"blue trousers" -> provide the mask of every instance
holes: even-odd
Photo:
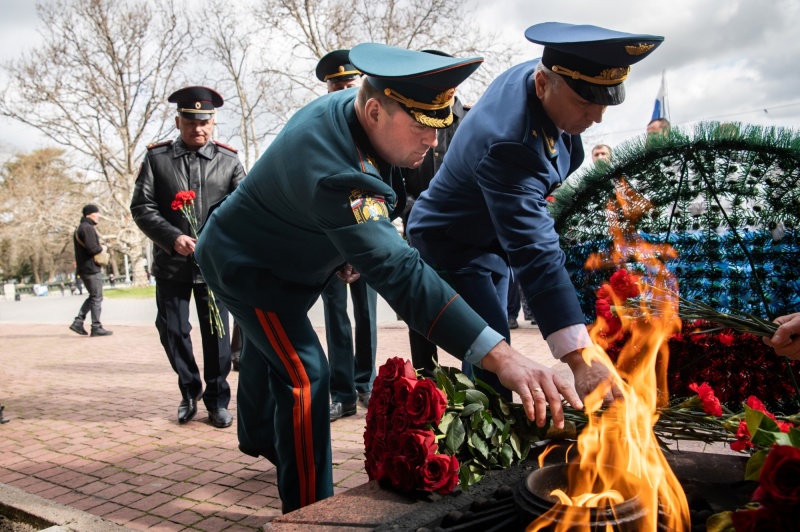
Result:
[[[377,331],[376,317],[377,293],[360,279],[349,285],[334,275],[322,294],[324,309],[330,378],[331,397],[334,402],[353,403],[357,400],[357,393],[370,392],[376,375]],[[347,310],[347,298],[348,286],[352,300],[355,325],[355,345],[350,321]]]
[[[306,313],[276,313],[232,303],[230,309],[243,333],[243,347],[239,364],[239,380],[237,396],[238,436],[241,446],[253,449],[274,449],[277,457],[278,488],[284,511],[288,512],[333,495],[333,486],[329,399],[329,370],[324,351]]]
[[[466,269],[464,270],[448,270],[444,273],[444,277],[470,306],[476,312],[485,320],[492,329],[505,336],[506,341],[510,343],[510,331],[508,326],[507,309],[506,311],[509,285],[509,276],[504,276],[484,269]],[[495,374],[473,365],[474,376],[490,385],[508,400],[512,400],[512,392],[500,384],[499,380]]]

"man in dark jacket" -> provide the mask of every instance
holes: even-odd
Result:
[[[137,179],[131,205],[131,212],[137,225],[155,243],[152,273],[156,280],[157,319],[156,324],[162,344],[173,368],[178,375],[182,400],[178,409],[178,423],[188,423],[196,414],[198,401],[202,398],[209,414],[209,420],[215,427],[222,428],[232,425],[232,417],[227,409],[230,399],[230,388],[226,380],[231,368],[231,351],[228,330],[228,311],[220,301],[216,300],[225,333],[215,332],[210,318],[209,291],[193,256],[196,239],[194,231],[180,210],[172,209],[178,192],[187,191],[195,192],[194,211],[198,228],[204,222],[210,207],[235,189],[245,174],[235,149],[210,139],[214,124],[215,108],[223,106],[223,99],[217,92],[205,87],[187,87],[172,94],[167,101],[177,104],[176,128],[181,132],[179,139],[149,146]],[[205,393],[194,356],[190,336],[189,303],[194,293],[203,346]]]
[[[99,220],[99,208],[91,203],[83,207],[80,223],[73,236],[77,278],[82,279],[87,289],[88,297],[83,303],[78,313],[69,329],[80,335],[89,335],[84,327],[84,321],[88,313],[91,312],[92,323],[91,332],[91,337],[112,335],[112,332],[103,328],[100,319],[103,296],[103,287],[102,268],[95,262],[94,257],[106,250],[106,246],[101,246],[95,227]]]

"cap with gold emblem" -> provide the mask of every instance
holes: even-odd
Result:
[[[316,69],[316,75],[319,80],[324,82],[333,81],[348,81],[362,75],[350,62],[348,57],[349,53],[349,49],[342,49],[330,52],[321,58],[318,63]]]
[[[448,127],[454,121],[451,108],[456,87],[473,73],[484,60],[480,57],[461,59],[430,53],[409,50],[376,43],[364,43],[356,46],[352,49],[349,56],[353,65],[366,75],[369,83],[390,98],[398,102],[402,108],[418,122],[424,125],[439,129]]]
[[[180,89],[172,93],[168,98],[168,102],[177,104],[177,112],[184,118],[199,120],[208,120],[214,117],[217,107],[221,107],[224,103],[221,95],[215,91],[209,88],[201,86],[192,86]]]
[[[627,77],[630,70],[630,66],[642,60],[663,42],[664,37],[654,35],[625,33],[590,25],[577,25],[554,22],[546,22],[529,27],[524,34],[529,41],[544,45],[542,64],[561,76],[578,95],[591,102],[601,105],[616,105],[622,103],[625,97],[624,81]]]

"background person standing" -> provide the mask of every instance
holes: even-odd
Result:
[[[76,266],[76,279],[82,280],[87,289],[88,296],[82,305],[69,329],[80,335],[87,335],[84,325],[85,318],[90,312],[92,321],[91,330],[91,337],[112,335],[112,332],[103,328],[100,320],[103,295],[103,269],[95,262],[94,257],[102,252],[106,251],[106,246],[101,245],[95,227],[99,221],[99,208],[92,204],[86,204],[82,210],[82,217],[73,237]]]
[[[352,302],[355,325],[355,345],[347,307],[348,284],[335,275],[321,294],[325,319],[327,350],[330,372],[330,389],[331,395],[330,420],[334,421],[342,417],[354,415],[357,410],[357,397],[367,408],[375,375],[375,364],[377,348],[377,292],[368,286],[365,280],[359,279],[349,284],[349,291]],[[326,83],[328,93],[334,92],[359,86],[361,73],[350,63],[347,48],[330,52],[321,58],[316,68],[316,78]]]
[[[198,225],[203,225],[210,207],[235,189],[245,174],[235,149],[211,139],[216,108],[223,105],[223,98],[213,89],[197,86],[180,89],[169,96],[168,101],[177,104],[176,127],[180,134],[179,139],[149,146],[137,178],[130,209],[136,224],[155,244],[152,274],[155,278],[157,309],[156,326],[168,358],[179,379],[178,383],[182,398],[178,410],[178,423],[188,423],[197,413],[197,401],[203,398],[212,426],[223,428],[232,425],[232,417],[227,409],[230,399],[230,388],[226,380],[231,368],[231,350],[228,329],[228,311],[221,302],[217,301],[224,332],[221,337],[214,331],[209,319],[209,290],[193,257],[195,242],[189,223],[178,210],[171,207],[179,191],[195,191],[194,209]],[[195,299],[203,346],[203,375],[205,391],[195,359],[190,334],[189,303],[193,294]]]

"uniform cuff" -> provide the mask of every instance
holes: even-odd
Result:
[[[556,331],[549,335],[546,339],[548,345],[554,357],[560,359],[568,353],[591,346],[592,342],[585,325],[581,324],[575,324]]]
[[[487,326],[478,336],[471,345],[464,358],[465,361],[470,363],[475,366],[481,367],[480,363],[483,357],[500,342],[505,340],[505,337]]]

